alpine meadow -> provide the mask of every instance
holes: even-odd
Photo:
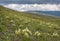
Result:
[[[30,13],[24,12],[20,12],[6,8],[2,6],[0,6],[0,41],[60,41],[60,18],[56,17],[50,16],[39,14]]]

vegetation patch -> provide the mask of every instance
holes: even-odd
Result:
[[[19,12],[6,8],[5,8],[1,6],[0,7],[0,41],[60,41],[60,18],[58,18],[50,16],[42,15],[35,14],[31,13],[33,14],[29,13]]]

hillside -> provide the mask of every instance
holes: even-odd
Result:
[[[0,41],[60,41],[60,18],[58,18],[50,16],[43,15],[41,14],[42,15],[35,14],[31,13],[33,14],[30,13],[18,12],[4,7],[0,6]]]

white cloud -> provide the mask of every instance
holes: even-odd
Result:
[[[7,5],[2,5],[5,7],[19,11],[28,11],[33,10],[33,11],[37,10],[44,11],[60,11],[60,4],[56,5],[57,4],[9,4]]]

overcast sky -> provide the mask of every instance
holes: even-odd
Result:
[[[31,3],[41,3],[46,4],[44,3],[56,4],[60,4],[60,0],[0,0],[0,3],[28,3],[26,4]]]

